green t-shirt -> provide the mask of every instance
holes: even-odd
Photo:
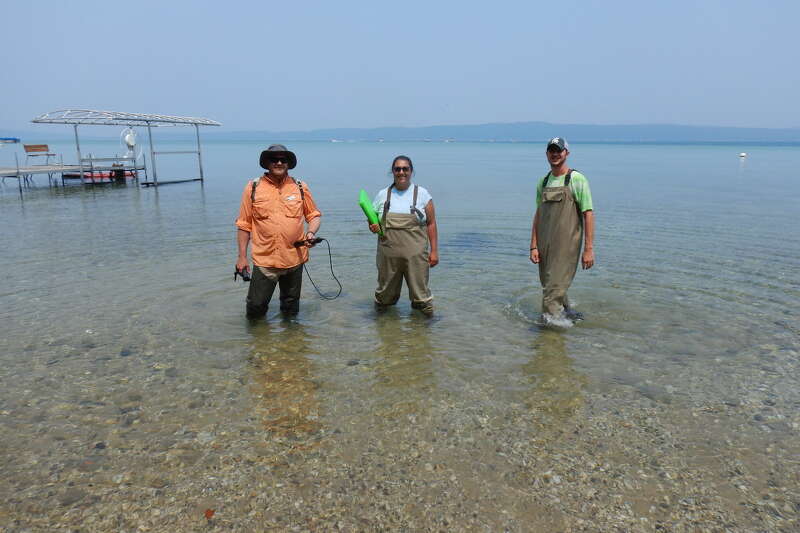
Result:
[[[584,175],[577,171],[573,170],[572,173],[569,186],[575,200],[579,207],[581,212],[593,210],[593,206],[591,193],[588,181]],[[560,187],[564,186],[566,174],[559,176],[550,176],[548,183],[548,188],[553,187]],[[545,175],[538,181],[536,196],[536,202],[537,208],[541,205],[542,197],[542,187]]]

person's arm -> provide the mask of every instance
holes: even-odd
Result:
[[[305,236],[306,240],[310,240],[316,237],[317,232],[318,232],[321,225],[321,215],[308,221],[308,228]],[[309,243],[308,246],[314,246],[314,243]]]
[[[316,205],[310,190],[307,185],[303,182],[304,191],[302,208],[303,210],[303,215],[307,223],[307,229],[304,237],[306,241],[309,241],[317,236],[317,234],[321,225],[321,213]],[[305,246],[313,247],[315,243],[307,242]]]
[[[438,251],[438,229],[435,216],[435,208],[432,200],[430,200],[425,207],[426,217],[426,228],[430,244],[429,265],[432,267],[436,266],[439,262]]]
[[[594,217],[593,210],[588,210],[583,212],[584,232],[584,247],[582,257],[582,269],[588,269],[594,265],[595,259],[593,249],[594,227]]]
[[[540,258],[538,247],[538,238],[537,229],[539,216],[538,207],[533,218],[531,233],[530,246],[530,260],[535,264],[539,264]]]
[[[249,271],[249,262],[247,256],[247,251],[250,239],[250,232],[238,228],[237,234],[238,252],[238,256],[236,264],[236,269],[239,271]]]
[[[383,191],[379,191],[373,201],[373,208],[379,216],[379,221],[382,214],[384,206],[385,198]],[[368,227],[372,233],[379,233],[381,230],[380,223],[372,224],[371,225],[368,220]]]
[[[540,256],[538,248],[538,232],[537,232],[539,221],[539,215],[538,208],[541,204],[541,198],[544,178],[541,178],[537,184],[536,193],[536,211],[535,211],[532,223],[530,245],[530,261],[537,265],[540,261]]]
[[[252,229],[252,201],[251,197],[252,187],[252,182],[248,182],[244,189],[240,204],[240,210],[236,221],[237,231],[237,240],[238,252],[235,270],[242,271],[249,271],[249,263],[247,255],[247,251],[251,236],[250,233]]]

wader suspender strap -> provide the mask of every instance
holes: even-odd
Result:
[[[418,195],[418,187],[415,183],[414,187],[412,204],[410,208],[410,214],[416,214],[421,223],[423,217],[422,213],[416,208],[417,199]],[[391,184],[387,190],[387,198],[385,202],[382,216],[381,225],[385,228],[385,219],[390,207],[391,193],[394,184]]]
[[[578,203],[577,198],[575,198],[574,204],[576,208],[581,226],[582,226],[583,222],[582,214],[580,206]],[[567,174],[565,178],[565,182],[564,187],[568,187],[571,179],[572,169],[570,169]],[[574,193],[573,196],[574,198]]]
[[[564,187],[568,187],[570,182],[573,169],[570,169],[566,175],[565,180]],[[545,177],[542,186],[542,191],[546,187],[549,179],[551,175],[550,171]],[[582,224],[583,219],[582,218],[582,213],[580,207],[576,200],[575,205],[577,210]]]
[[[424,218],[424,216],[420,210],[416,207],[418,192],[418,186],[415,184],[413,194],[413,200],[410,209],[411,214],[415,214],[417,217],[421,225]]]
[[[569,186],[573,169],[570,169],[567,174],[565,180],[564,187]],[[551,173],[548,173],[545,177],[542,186],[542,190],[546,187],[548,182],[551,175]]]
[[[387,197],[384,206],[381,222],[381,226],[385,229],[385,222],[386,218],[390,205],[391,194],[394,183],[388,187],[387,192]]]
[[[387,197],[385,203],[384,201],[384,206],[381,218],[380,223],[381,228],[386,229],[386,218],[390,205],[391,194],[394,184],[391,184],[387,190]],[[385,235],[380,238],[385,238]]]
[[[251,190],[251,203],[254,203],[255,199],[256,189],[261,179],[261,175],[253,180]],[[301,203],[304,203],[304,192],[302,182],[299,181],[293,178],[291,178],[299,188],[301,199]]]

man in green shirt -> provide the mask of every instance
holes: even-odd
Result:
[[[590,269],[594,264],[593,240],[594,232],[594,221],[592,199],[588,182],[582,174],[568,167],[567,158],[569,154],[568,144],[564,138],[556,137],[547,142],[546,155],[552,170],[538,182],[536,199],[537,206],[532,225],[530,249],[530,258],[533,263],[538,264],[540,281],[543,288],[542,317],[545,324],[565,318],[574,321],[583,319],[583,315],[570,308],[567,293],[577,269],[577,262],[581,261],[583,269]],[[583,240],[583,252],[581,255],[581,240]]]

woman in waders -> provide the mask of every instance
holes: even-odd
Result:
[[[411,182],[414,166],[407,156],[397,156],[392,163],[391,170],[394,180],[393,184],[379,192],[373,202],[375,212],[382,213],[380,226],[372,223],[369,227],[373,233],[378,233],[382,226],[384,235],[379,237],[377,249],[378,284],[375,294],[375,301],[379,310],[398,302],[404,278],[408,289],[412,307],[431,317],[433,313],[432,295],[428,286],[430,268],[438,265],[438,235],[433,201],[427,190]]]

